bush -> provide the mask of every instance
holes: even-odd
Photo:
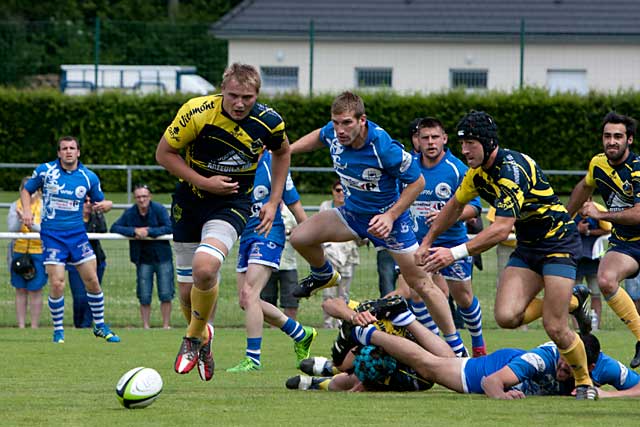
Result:
[[[601,150],[600,123],[603,116],[611,109],[634,116],[640,111],[640,93],[630,92],[608,95],[593,93],[583,97],[570,94],[550,95],[539,89],[527,89],[509,94],[495,92],[468,94],[458,91],[444,94],[422,95],[402,95],[386,92],[364,94],[368,117],[409,147],[407,124],[416,117],[433,116],[441,118],[450,135],[452,151],[459,156],[455,135],[456,123],[463,114],[472,108],[489,112],[498,123],[501,146],[524,152],[534,158],[543,169],[585,170],[591,157]],[[0,88],[0,136],[3,142],[0,153],[3,162],[26,163],[39,163],[55,158],[55,143],[60,136],[69,134],[80,137],[82,161],[87,164],[155,165],[155,145],[185,99],[185,95],[164,96],[160,95],[138,96],[114,93],[97,96],[71,97],[51,90],[22,92]],[[275,108],[286,120],[288,137],[292,142],[310,131],[326,124],[330,119],[330,105],[334,95],[322,95],[311,98],[293,94],[270,97],[261,97],[261,101]],[[297,174],[295,178],[301,191],[324,192],[335,178],[332,174]],[[176,180],[167,173],[138,172],[140,176],[134,176],[134,181],[144,178],[157,191],[171,191]],[[331,166],[330,158],[324,149],[310,154],[295,156],[292,161],[293,166]],[[100,173],[106,191],[126,191],[126,175],[120,171],[104,171]],[[2,170],[0,174],[0,185],[3,190],[14,190],[25,170]],[[575,177],[556,177],[551,181],[559,193],[569,192],[576,181]]]

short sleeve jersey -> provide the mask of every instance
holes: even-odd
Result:
[[[99,202],[105,199],[101,189],[99,179],[95,173],[87,168],[79,161],[76,170],[68,171],[63,168],[59,160],[41,164],[35,169],[31,178],[24,186],[31,193],[42,188],[43,213],[41,226],[43,230],[49,230],[58,231],[76,229],[85,229],[82,212],[85,199],[88,194],[92,202]]]
[[[351,212],[373,215],[383,213],[391,207],[399,198],[398,181],[407,184],[415,182],[420,176],[420,171],[418,165],[409,153],[405,151],[402,145],[390,137],[387,132],[371,121],[367,121],[368,134],[363,147],[356,149],[339,143],[332,123],[330,122],[320,130],[320,139],[325,146],[329,147],[334,169],[340,178],[345,194],[345,208]]]
[[[586,178],[586,184],[591,187],[597,187],[609,211],[616,212],[631,208],[640,201],[640,160],[636,154],[631,153],[621,165],[611,166],[603,152],[593,157],[590,162]],[[612,233],[615,238],[622,241],[640,241],[640,225],[634,225],[612,224]]]
[[[251,214],[241,238],[246,239],[257,235],[255,230],[260,222],[259,214],[264,204],[269,201],[271,193],[271,153],[265,151],[258,164],[254,182],[253,190],[251,194]],[[271,241],[276,242],[283,246],[285,242],[285,230],[284,223],[280,209],[277,209],[272,228],[267,237]],[[287,177],[282,197],[284,203],[288,205],[292,204],[300,200],[300,197],[289,173]]]
[[[425,187],[411,206],[410,211],[413,222],[413,229],[419,242],[428,232],[431,226],[426,221],[427,214],[434,211],[440,211],[453,196],[463,179],[468,167],[447,149],[444,156],[435,167],[427,167],[422,164],[420,154],[415,155],[416,161],[425,179]],[[433,244],[437,246],[444,243],[458,244],[468,241],[467,228],[464,221],[459,221],[439,236]],[[481,208],[480,197],[476,197],[471,200],[470,204],[480,211]]]
[[[164,136],[170,146],[177,150],[185,149],[185,160],[187,165],[203,176],[223,175],[231,177],[240,184],[239,194],[248,195],[251,191],[259,157],[264,148],[278,150],[286,139],[284,120],[274,110],[261,103],[256,103],[247,117],[239,121],[233,120],[222,108],[222,94],[191,98],[180,109],[172,122],[165,131]],[[221,197],[203,191],[192,185],[180,187],[198,198],[217,198]]]
[[[496,216],[515,218],[515,231],[518,244],[533,246],[542,240],[557,241],[567,235],[575,232],[576,226],[550,185],[546,176],[533,159],[526,155],[513,150],[499,149],[493,165],[486,171],[481,167],[469,169],[455,195],[456,199],[462,203],[467,203],[478,195],[496,208]]]
[[[590,373],[595,385],[599,386],[607,384],[612,386],[618,390],[625,390],[633,387],[640,382],[640,375],[635,371],[630,369],[617,360],[614,359],[602,352],[601,352],[599,356],[594,369]]]

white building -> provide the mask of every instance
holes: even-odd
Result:
[[[521,82],[526,86],[546,87],[553,91],[613,91],[640,88],[640,0],[620,0],[613,3],[594,0],[305,0],[245,0],[212,26],[212,33],[229,42],[229,63],[238,61],[255,65],[261,70],[265,92],[297,91],[306,95],[313,87],[313,93],[354,89],[389,87],[400,92],[439,92],[460,86],[473,90],[495,89],[508,91],[519,87]],[[521,50],[521,25],[524,24],[524,42]]]

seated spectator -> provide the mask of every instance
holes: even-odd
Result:
[[[173,261],[170,242],[166,240],[152,240],[148,239],[171,233],[172,229],[170,219],[167,211],[162,204],[152,201],[152,195],[148,185],[140,184],[134,187],[135,205],[126,210],[122,215],[111,227],[111,232],[135,238],[129,242],[130,254],[130,261],[136,265],[137,289],[136,293],[140,304],[140,312],[144,328],[149,330],[153,284],[153,277],[155,272],[158,291],[158,297],[161,303],[161,311],[163,328],[169,329],[172,306],[172,300],[175,294]]]

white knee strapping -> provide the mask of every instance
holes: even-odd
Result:
[[[210,255],[216,258],[220,261],[221,265],[224,262],[225,258],[225,254],[219,249],[212,245],[205,243],[201,243],[196,250],[196,253],[200,252],[201,253],[205,253]]]
[[[233,245],[238,238],[237,232],[233,226],[226,222],[221,220],[210,220],[205,223],[202,229],[201,236],[201,240],[213,238],[223,243],[227,249],[227,252],[230,252]]]

